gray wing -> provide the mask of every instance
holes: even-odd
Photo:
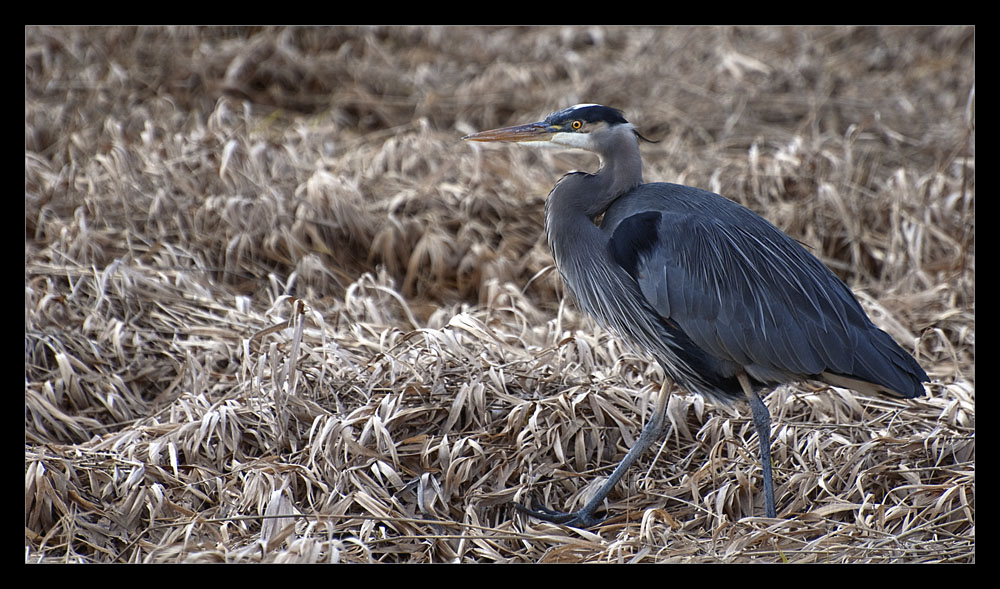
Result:
[[[683,203],[656,193],[635,195],[634,202],[605,218],[615,224],[610,241],[612,256],[637,282],[644,297],[661,316],[675,323],[702,352],[740,365],[754,378],[762,382],[782,382],[829,372],[883,385],[906,396],[924,393],[919,379],[927,379],[917,363],[886,334],[873,325],[849,289],[811,254],[757,214],[718,195],[684,187],[653,184],[672,197],[681,192]]]

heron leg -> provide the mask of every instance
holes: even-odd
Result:
[[[669,378],[665,378],[659,392],[653,414],[642,430],[638,439],[623,459],[596,493],[581,509],[574,512],[561,512],[542,507],[536,510],[529,509],[518,503],[514,503],[515,508],[524,513],[535,518],[555,523],[581,527],[591,527],[601,522],[603,518],[597,518],[594,513],[625,473],[640,455],[655,441],[662,435],[666,424],[666,409],[672,383]]]
[[[758,435],[764,483],[766,516],[770,518],[776,517],[772,472],[770,440],[770,415],[768,409],[759,396],[752,388],[748,378],[745,374],[740,374],[738,379],[751,407],[755,427]]]

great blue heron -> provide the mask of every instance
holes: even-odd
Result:
[[[466,136],[464,140],[541,143],[595,152],[601,159],[597,173],[574,172],[564,175],[550,192],[545,203],[545,228],[556,266],[580,306],[602,324],[657,360],[668,378],[661,387],[654,412],[634,445],[593,498],[578,511],[531,510],[517,504],[521,512],[556,523],[589,527],[602,521],[593,514],[630,465],[663,433],[670,379],[689,391],[727,402],[745,398],[749,403],[759,441],[767,517],[776,517],[770,454],[770,415],[758,392],[787,382],[811,379],[864,392],[911,398],[923,395],[927,375],[916,361],[870,320],[848,287],[803,247],[754,212],[713,192],[667,182],[643,184],[638,140],[643,138],[618,109],[583,103],[552,113],[540,122],[485,131]]]

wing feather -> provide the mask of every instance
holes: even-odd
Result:
[[[763,382],[778,382],[830,373],[893,387],[899,393],[914,393],[926,376],[915,361],[886,334],[872,324],[849,288],[803,247],[752,211],[713,193],[670,184],[646,184],[626,196],[606,213],[602,226],[609,232],[612,257],[634,278],[647,302],[661,317],[675,323],[697,347],[717,360],[739,364],[754,378]]]

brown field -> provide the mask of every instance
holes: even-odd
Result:
[[[83,28],[25,27],[25,560],[41,562],[975,562],[975,31],[974,27],[601,28]],[[463,143],[465,133],[536,119],[580,101],[616,106],[655,144],[643,144],[646,181],[673,181],[715,190],[759,212],[813,252],[853,288],[875,322],[915,355],[932,378],[927,396],[910,401],[873,398],[806,382],[770,393],[779,520],[764,519],[757,445],[747,406],[722,407],[677,389],[670,400],[668,435],[631,470],[607,500],[607,521],[587,531],[526,519],[510,503],[533,498],[559,509],[575,508],[616,465],[643,426],[661,377],[659,368],[583,317],[564,294],[543,234],[542,206],[548,190],[566,171],[596,167],[592,154]]]

